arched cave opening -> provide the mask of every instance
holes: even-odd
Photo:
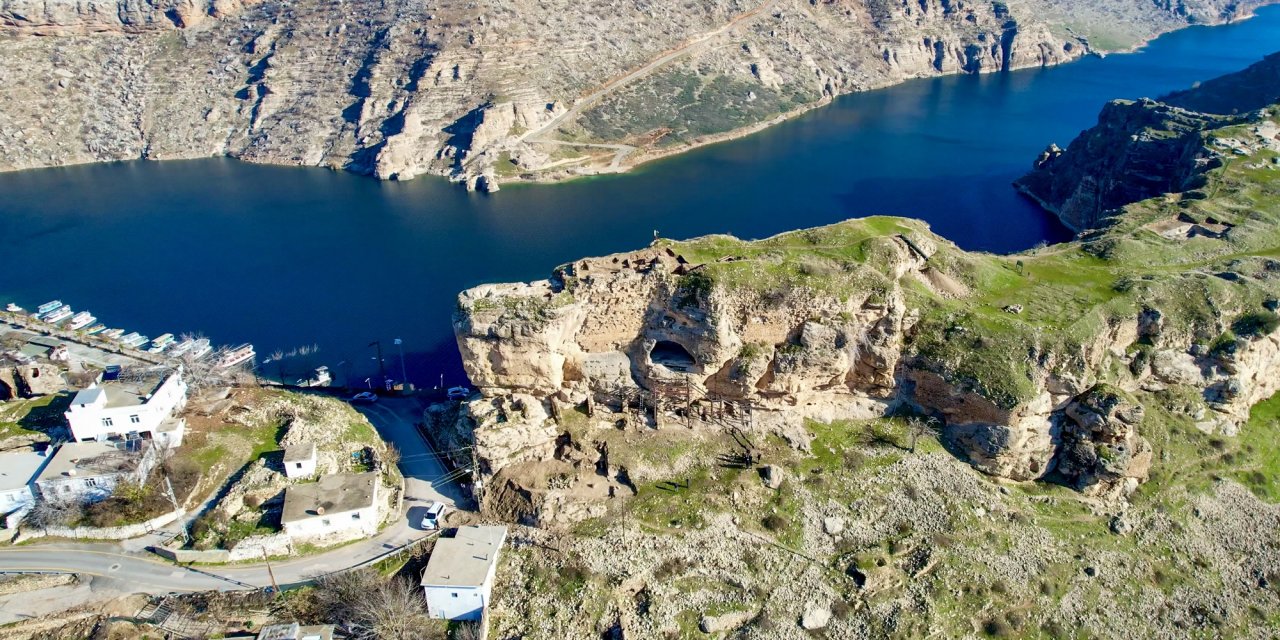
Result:
[[[650,358],[653,363],[662,365],[674,371],[691,371],[697,362],[685,347],[675,342],[669,341],[658,341],[650,351]]]

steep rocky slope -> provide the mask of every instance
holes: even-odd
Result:
[[[835,95],[941,73],[980,72],[1061,63],[1092,51],[1121,49],[1180,26],[1236,19],[1267,0],[1181,2],[1018,0],[1004,2],[847,0],[815,3],[798,0],[626,3],[506,0],[481,4],[449,0],[426,3],[310,0],[112,0],[96,3],[62,0],[5,0],[0,6],[0,54],[24,62],[0,69],[0,170],[137,158],[184,158],[226,154],[250,161],[335,167],[391,179],[438,173],[486,189],[513,178],[545,179],[585,172],[622,170],[631,164],[772,121],[778,116],[820,104]]]
[[[1203,150],[1206,130],[1257,118],[1252,112],[1280,101],[1280,52],[1244,70],[1165,97],[1158,101],[1115,101],[1105,107],[1096,126],[1082,133],[1065,151],[1052,144],[1036,161],[1034,171],[1018,181],[1018,188],[1054,213],[1076,231],[1099,226],[1114,209],[1161,194],[1191,190],[1202,184],[1204,172],[1221,165],[1221,153]]]
[[[724,236],[657,242],[645,250],[563,264],[545,282],[477,287],[461,294],[454,327],[469,375],[484,393],[435,424],[457,447],[473,445],[481,509],[490,517],[522,522],[495,601],[493,630],[501,637],[828,637],[1271,637],[1280,631],[1279,508],[1280,315],[1280,104],[1231,120],[1187,112],[1187,156],[1207,161],[1190,191],[1166,191],[1110,211],[1103,224],[1070,243],[1007,256],[964,252],[911,219],[867,218],[751,242]],[[1073,144],[1067,155],[1106,149]]]

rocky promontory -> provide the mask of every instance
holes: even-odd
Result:
[[[565,425],[578,414],[615,416],[630,428],[740,429],[749,438],[779,438],[802,452],[810,447],[810,425],[912,412],[936,424],[950,451],[987,474],[1018,481],[1051,479],[1108,499],[1121,499],[1138,488],[1156,462],[1147,431],[1176,417],[1205,433],[1234,436],[1254,404],[1280,389],[1280,283],[1274,258],[1280,213],[1267,188],[1243,188],[1241,180],[1271,185],[1280,180],[1280,113],[1274,106],[1246,116],[1217,116],[1151,102],[1108,106],[1103,115],[1106,128],[1085,133],[1053,166],[1112,167],[1117,210],[1108,207],[1105,226],[1071,243],[1009,256],[967,253],[913,220],[871,217],[750,242],[720,235],[680,242],[661,239],[645,250],[567,263],[540,283],[481,286],[460,294],[455,329],[468,374],[486,396],[465,407],[458,432],[474,434],[481,504],[508,516],[543,521],[586,516],[598,510],[600,493],[576,493],[582,482],[621,496],[633,471]],[[1140,153],[1094,142],[1134,124],[1117,110],[1178,128],[1178,135],[1148,136],[1147,147],[1175,138],[1185,163],[1142,161]],[[1181,192],[1183,167],[1198,167],[1197,192]],[[1177,390],[1177,404],[1153,410],[1154,396]]]
[[[0,71],[0,171],[116,160],[230,156],[253,162],[332,167],[394,180],[433,173],[488,190],[507,180],[540,180],[625,169],[635,163],[748,131],[819,105],[838,95],[940,74],[981,73],[1062,63],[1092,53],[1127,49],[1170,29],[1239,19],[1269,0],[1206,0],[1196,3],[926,0],[918,2],[769,0],[762,3],[717,2],[470,2],[213,0],[6,0],[0,4],[0,52],[15,63]]]
[[[1104,107],[1096,126],[1078,136],[1065,151],[1052,144],[1036,161],[1032,172],[1018,181],[1016,187],[1054,213],[1068,226],[1079,231],[1103,225],[1107,216],[1126,205],[1167,193],[1191,191],[1202,185],[1204,172],[1222,165],[1223,149],[1205,148],[1206,131],[1259,118],[1255,112],[1280,101],[1280,52],[1246,69],[1155,100],[1115,101]]]

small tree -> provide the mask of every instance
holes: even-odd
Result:
[[[428,615],[420,592],[411,582],[401,576],[387,580],[372,569],[366,568],[323,576],[318,580],[315,595],[317,608],[332,623],[340,626],[357,640],[429,640],[438,627]]]

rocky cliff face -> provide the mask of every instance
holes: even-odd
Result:
[[[1162,194],[1191,190],[1200,185],[1199,176],[1221,164],[1219,154],[1206,150],[1203,132],[1248,120],[1254,112],[1280,100],[1280,54],[1275,54],[1244,70],[1165,97],[1160,100],[1114,101],[1104,108],[1096,126],[1080,134],[1065,151],[1052,144],[1036,161],[1032,172],[1018,181],[1018,188],[1056,214],[1068,226],[1078,231],[1103,225],[1108,215],[1126,205]]]
[[[475,446],[481,505],[497,515],[546,522],[597,515],[609,496],[628,496],[635,471],[584,422],[635,432],[627,444],[636,448],[653,428],[732,433],[746,441],[776,437],[803,451],[810,446],[810,421],[839,424],[908,409],[936,421],[949,449],[985,473],[1017,481],[1051,478],[1108,501],[1128,495],[1150,474],[1155,452],[1144,432],[1166,433],[1177,423],[1217,437],[1234,437],[1253,405],[1280,390],[1280,264],[1272,256],[1280,241],[1280,106],[1236,116],[1219,116],[1147,102],[1109,105],[1100,125],[1040,171],[1049,186],[1071,183],[1066,167],[1106,188],[1098,190],[1077,221],[1104,225],[1063,246],[1004,257],[964,252],[915,221],[874,217],[752,242],[717,236],[682,242],[658,241],[645,250],[565,264],[544,282],[480,287],[461,293],[454,328],[468,374],[486,396],[467,405],[454,432],[469,435]],[[1114,139],[1137,129],[1127,148]],[[1083,201],[1078,187],[1066,200]]]
[[[1094,50],[1125,47],[1187,23],[1232,20],[1266,0],[1161,7],[1158,3],[1071,3],[1070,12],[1057,0],[981,3],[955,0],[806,2],[616,3],[553,2],[440,3],[223,0],[117,0],[99,4],[61,0],[6,0],[0,7],[0,52],[25,64],[0,69],[0,170],[139,158],[161,159],[229,155],[250,161],[334,167],[396,180],[438,173],[480,188],[519,178],[543,179],[583,172],[612,171],[820,104],[834,95],[942,73],[975,73],[1064,62]]]

